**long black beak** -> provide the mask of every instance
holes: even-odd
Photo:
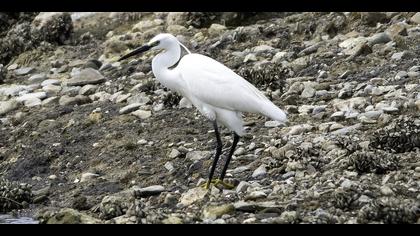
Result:
[[[148,50],[151,48],[152,48],[152,46],[145,44],[147,45],[144,45],[123,56],[117,60],[119,61],[123,60],[135,55],[139,54]]]

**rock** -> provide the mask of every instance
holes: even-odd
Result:
[[[377,23],[385,23],[388,19],[387,15],[385,13],[379,12],[363,12],[361,13],[361,17],[362,23],[363,23],[369,26],[376,26]]]
[[[235,209],[233,205],[231,204],[223,204],[225,205],[215,206],[209,206],[203,209],[203,219],[209,219],[214,220],[226,214],[230,214],[234,212]]]
[[[405,71],[400,71],[395,75],[395,79],[400,80],[398,79],[406,78],[408,77],[408,73]]]
[[[384,32],[380,33],[378,33],[368,38],[368,43],[371,47],[372,46],[376,44],[383,44],[387,43],[392,40],[388,34]]]
[[[258,60],[255,54],[251,53],[250,53],[246,55],[243,61],[245,63],[249,61],[255,62],[253,61],[258,61]]]
[[[402,51],[404,52],[400,52],[394,53],[391,57],[391,59],[394,60],[398,61],[405,58],[407,54],[406,51]]]
[[[315,94],[316,90],[311,86],[309,84],[305,84],[304,90],[302,91],[301,96],[303,98],[312,98]]]
[[[190,161],[198,161],[202,159],[210,157],[211,153],[208,151],[191,151],[186,154],[186,159]]]
[[[288,224],[295,223],[298,219],[298,213],[295,211],[283,211],[279,217],[275,219],[275,223],[282,224]]]
[[[180,101],[178,106],[180,107],[178,108],[192,108],[192,104],[187,98],[183,97]]]
[[[33,107],[38,106],[42,104],[42,102],[39,98],[33,97],[34,98],[30,98],[24,101],[24,105],[27,107]]]
[[[171,162],[166,162],[164,166],[167,171],[168,169],[169,173],[172,173],[175,169],[175,168]]]
[[[19,104],[16,100],[12,99],[14,100],[4,101],[0,101],[0,115],[4,115],[18,108]]]
[[[267,194],[265,192],[261,191],[252,191],[252,192],[248,194],[245,198],[245,200],[256,200],[262,198],[266,198],[267,196]]]
[[[386,185],[382,186],[381,186],[380,190],[382,194],[386,196],[390,196],[394,194],[394,193],[391,188]]]
[[[335,135],[343,135],[349,133],[351,133],[358,129],[362,126],[360,123],[358,123],[352,126],[348,126],[337,130],[332,132],[331,133]]]
[[[68,208],[64,208],[59,211],[59,212],[54,214],[49,218],[46,221],[47,224],[100,224],[103,222],[100,220],[95,218],[84,213],[82,213],[73,209]]]
[[[71,35],[73,31],[73,22],[70,13],[66,12],[42,12],[37,15],[33,21],[31,26],[38,31],[42,39],[48,42],[53,43],[63,44],[68,40]]]
[[[188,30],[187,28],[181,25],[169,25],[167,28],[167,32],[168,32],[174,35],[187,35],[189,31]]]
[[[237,193],[246,192],[248,188],[251,185],[248,182],[242,181],[237,185],[236,190]]]
[[[417,13],[413,15],[410,19],[410,21],[416,24],[420,24],[420,12],[417,12]]]
[[[391,39],[395,39],[396,37],[400,35],[403,36],[407,36],[407,24],[405,23],[400,22],[395,24],[394,24],[387,28],[386,33],[390,35]]]
[[[136,186],[132,188],[134,192],[134,196],[137,198],[143,198],[151,196],[158,195],[166,190],[165,189],[163,186],[159,185],[154,185],[152,186],[151,186],[143,188],[136,187]]]
[[[52,97],[50,97],[43,100],[41,104],[42,105],[44,106],[45,105],[56,103],[58,102],[59,98],[60,97],[54,96]]]
[[[143,105],[149,102],[150,100],[150,99],[143,91],[142,93],[132,96],[126,100],[130,104],[136,103],[142,105]]]
[[[270,128],[277,127],[282,125],[284,124],[278,121],[266,121],[264,125],[266,127]]]
[[[43,81],[48,79],[47,75],[45,73],[41,73],[39,74],[35,74],[29,77],[28,80],[31,83],[39,83],[43,82]]]
[[[253,52],[258,53],[269,51],[275,50],[274,49],[274,48],[268,45],[260,45],[258,46],[257,46],[253,48],[252,49]]]
[[[66,106],[70,105],[71,106],[76,105],[80,105],[88,103],[91,101],[90,98],[87,97],[82,95],[78,95],[74,97],[71,97],[67,95],[63,95],[59,100],[59,104],[62,106]]]
[[[134,111],[138,109],[142,104],[140,103],[132,103],[134,104],[130,104],[124,107],[119,110],[119,114],[126,114]]]
[[[144,32],[152,28],[154,28],[160,26],[164,24],[164,21],[160,19],[156,19],[152,20],[143,20],[138,23],[132,27],[132,32]]]
[[[61,90],[62,89],[61,86],[58,86],[50,84],[45,86],[41,89],[48,94],[46,95],[48,96],[57,95]]]
[[[329,128],[329,130],[330,132],[343,128],[344,126],[338,123],[333,123]]]
[[[245,152],[245,148],[241,147],[239,147],[239,148],[235,150],[234,155],[237,156],[243,155]]]
[[[304,133],[311,131],[314,127],[311,125],[307,124],[303,124],[301,125],[297,125],[290,127],[290,131],[287,133],[290,135],[296,135]]]
[[[173,159],[179,157],[181,154],[177,149],[173,148],[168,156],[169,158]]]
[[[108,219],[106,220],[113,218],[126,214],[126,213],[130,207],[131,203],[133,199],[133,192],[129,190],[125,190],[127,191],[123,191],[110,195],[104,196],[99,206],[100,213],[100,217],[103,219]]]
[[[279,52],[278,52],[273,56],[272,61],[274,63],[279,63],[283,60],[285,59],[288,54],[287,52],[283,51]]]
[[[309,65],[311,59],[310,58],[311,55],[307,55],[307,56],[300,57],[296,59],[291,62],[290,62],[289,66],[291,67],[294,72],[296,72],[303,69]]]
[[[18,76],[23,76],[31,73],[35,71],[35,69],[31,67],[23,67],[25,68],[21,68],[14,71],[14,73]]]
[[[267,170],[266,165],[262,164],[264,165],[261,165],[253,172],[252,177],[256,179],[260,179],[265,177],[267,174]]]
[[[79,91],[80,96],[81,95],[85,95],[85,96],[94,94],[96,91],[98,87],[97,85],[87,84],[88,85],[84,85]]]
[[[16,97],[16,101],[21,102],[26,102],[24,101],[32,99],[34,98],[43,99],[47,97],[47,96],[46,92],[36,92],[34,93],[28,93],[21,96],[17,98]]]
[[[97,174],[91,173],[87,172],[89,173],[83,173],[81,176],[80,181],[81,183],[89,181],[94,179],[100,176]]]
[[[353,182],[351,180],[347,179],[345,179],[341,184],[340,186],[344,189],[350,189],[353,184]]]
[[[137,110],[131,113],[131,114],[141,119],[146,119],[150,117],[151,117],[152,114],[151,111],[139,110]]]
[[[88,84],[97,84],[102,83],[106,81],[105,77],[99,72],[98,71],[91,68],[87,68],[80,71],[79,71],[74,74],[71,79],[67,80],[67,85],[70,86],[82,86]]]
[[[181,224],[183,223],[182,219],[176,216],[169,216],[169,217],[163,220],[162,223],[165,224]]]
[[[182,206],[188,206],[192,204],[203,200],[204,198],[208,193],[209,192],[205,189],[201,187],[198,187],[190,189],[188,191],[182,194],[179,201]]]
[[[218,24],[210,24],[212,25],[208,28],[208,32],[211,37],[215,37],[220,36],[225,32],[227,28],[225,26]]]
[[[247,202],[243,201],[237,201],[239,202],[235,202],[233,205],[236,211],[250,212],[254,212],[263,210],[267,210],[268,211],[270,210],[277,211],[285,209],[282,206],[278,205],[274,202],[270,201],[264,202],[255,202],[251,201]]]
[[[46,79],[48,80],[44,80],[41,84],[42,87],[49,85],[60,85],[61,83],[61,81],[56,79]]]

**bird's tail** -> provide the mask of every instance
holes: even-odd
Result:
[[[261,113],[266,116],[272,119],[280,122],[284,124],[287,122],[287,116],[286,112],[281,109],[271,102],[272,101],[266,100],[261,106]]]

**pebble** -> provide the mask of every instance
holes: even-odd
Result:
[[[262,164],[264,165],[261,165],[253,172],[252,177],[256,179],[260,179],[265,177],[267,174],[267,170],[266,165]]]
[[[25,68],[21,68],[14,71],[17,76],[23,76],[31,73],[35,71],[36,70],[32,67],[23,67]]]
[[[282,123],[278,121],[266,121],[264,125],[265,127],[272,128],[277,127],[282,125]]]
[[[97,84],[102,83],[106,81],[105,77],[98,71],[94,69],[90,68],[85,68],[78,72],[74,73],[74,74],[71,79],[67,80],[67,85],[70,86],[82,86],[88,84]]]
[[[159,185],[152,185],[154,186],[143,187],[145,188],[140,188],[136,186],[132,187],[132,189],[136,198],[140,198],[147,197],[155,195],[159,195],[160,193],[165,191],[165,189],[163,186]]]
[[[132,103],[134,104],[130,104],[124,107],[119,110],[119,114],[126,114],[134,111],[138,109],[142,104],[140,103]]]
[[[133,115],[137,117],[138,118],[143,120],[148,118],[151,117],[152,114],[151,111],[140,110],[136,110],[136,111],[130,113]]]

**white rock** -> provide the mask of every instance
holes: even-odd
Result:
[[[119,113],[122,114],[126,114],[136,110],[143,104],[139,103],[132,103],[134,104],[130,104],[120,109]]]
[[[37,92],[33,93],[28,93],[21,96],[17,98],[16,97],[16,101],[21,102],[35,98],[42,99],[46,98],[47,96],[46,92]]]
[[[177,149],[173,148],[168,156],[168,157],[172,159],[175,158],[179,157],[181,154]]]
[[[260,166],[253,172],[252,177],[255,178],[264,178],[266,176],[267,172],[266,164],[265,166],[264,164]]]
[[[274,121],[274,120],[272,121],[266,121],[264,125],[265,127],[274,128],[272,127],[277,127],[281,125],[282,125],[284,124],[278,121]]]
[[[131,114],[141,119],[146,119],[150,117],[151,117],[152,114],[151,111],[139,110],[132,112]]]
[[[93,179],[99,177],[99,175],[97,174],[91,173],[87,172],[89,173],[83,173],[81,176],[80,182],[85,182]]]

